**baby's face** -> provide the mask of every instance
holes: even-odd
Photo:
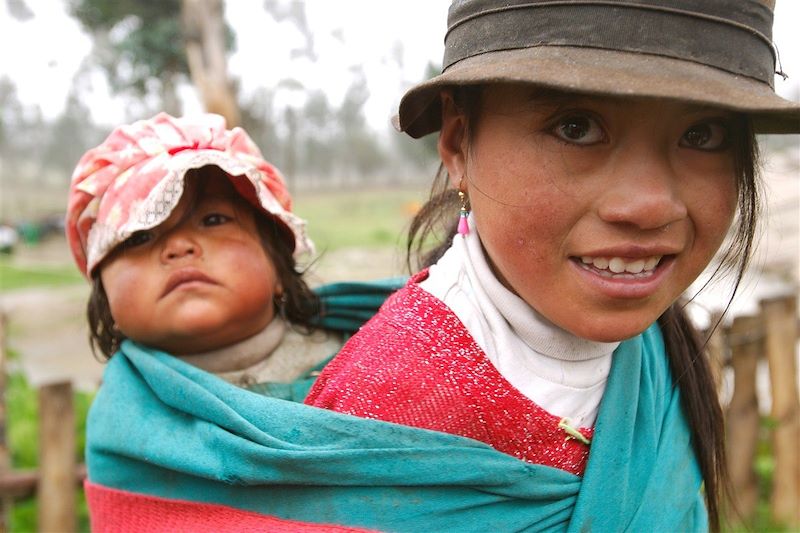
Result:
[[[209,179],[189,212],[189,190],[168,219],[154,229],[135,233],[101,265],[101,278],[116,325],[126,337],[177,355],[203,352],[227,346],[251,336],[263,329],[274,317],[273,297],[280,289],[275,269],[262,244],[257,228],[253,211],[235,193],[225,177]]]

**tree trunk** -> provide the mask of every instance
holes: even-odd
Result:
[[[191,79],[199,93],[206,111],[219,114],[226,118],[228,128],[241,124],[241,114],[231,81],[228,77],[225,38],[224,10],[222,0],[182,0],[182,15],[186,40],[186,50]]]
[[[7,324],[6,316],[4,312],[0,309],[0,474],[4,475],[11,471],[11,459],[7,436],[6,404],[5,400],[6,396],[6,364],[7,358],[5,333]],[[0,499],[0,532],[4,532],[8,531],[9,520],[13,503],[13,499],[4,495]]]

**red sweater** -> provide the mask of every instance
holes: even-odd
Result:
[[[521,393],[497,371],[454,313],[443,302],[416,285],[428,275],[424,272],[412,278],[405,287],[390,297],[373,319],[348,341],[333,361],[326,366],[306,400],[307,404],[357,416],[460,435],[484,442],[498,450],[529,462],[556,467],[581,476],[589,453],[589,446],[570,438],[558,426],[560,418],[549,413]],[[584,436],[591,438],[593,429],[580,428]]]

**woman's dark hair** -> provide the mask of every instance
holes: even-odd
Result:
[[[308,286],[303,277],[303,271],[298,270],[293,254],[294,238],[291,232],[282,222],[254,207],[238,194],[231,184],[230,189],[231,196],[237,200],[241,209],[250,209],[253,214],[262,245],[275,268],[278,280],[283,290],[282,296],[275,303],[277,312],[292,325],[307,333],[313,330],[312,319],[319,311],[319,298]],[[95,270],[92,276],[92,286],[87,308],[90,344],[94,355],[101,354],[103,359],[108,359],[116,352],[125,336],[115,325],[106,293],[100,277],[101,263]],[[185,179],[197,184],[188,189],[190,206],[185,212],[190,213],[203,192],[209,180],[215,177],[226,177],[226,183],[230,183],[228,175],[217,166],[211,165],[188,171]],[[122,252],[120,244],[109,256]]]
[[[706,343],[685,314],[685,302],[679,301],[672,304],[658,320],[664,339],[674,383],[680,387],[682,406],[691,430],[693,445],[703,478],[710,526],[713,531],[720,531],[722,503],[730,500],[731,494],[727,469],[724,436],[724,420],[709,360],[705,352]],[[758,148],[751,124],[747,117],[739,116],[732,132],[738,195],[738,213],[733,233],[715,274],[731,270],[735,272],[737,288],[749,263],[753,247],[760,203],[757,177],[758,159]],[[451,245],[457,230],[460,202],[457,191],[450,186],[446,170],[440,165],[427,202],[420,210],[410,224],[407,245],[407,263],[411,271],[434,264]],[[464,86],[453,89],[454,103],[466,114],[467,138],[474,129],[479,116],[482,86]]]

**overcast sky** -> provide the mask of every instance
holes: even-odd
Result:
[[[385,124],[393,113],[404,88],[422,78],[427,62],[440,62],[448,0],[307,0],[308,23],[313,32],[319,57],[315,64],[306,59],[289,59],[289,50],[303,44],[303,36],[290,24],[276,24],[263,9],[263,0],[226,1],[226,16],[237,33],[237,50],[228,63],[232,74],[240,78],[243,91],[247,94],[259,87],[270,87],[286,77],[294,77],[309,89],[324,88],[333,102],[338,102],[354,77],[352,67],[359,66],[364,69],[371,95],[365,114],[373,124]],[[26,104],[38,104],[47,117],[54,117],[62,110],[74,74],[91,49],[91,40],[65,12],[62,0],[27,1],[36,16],[25,22],[18,22],[9,16],[5,2],[0,2],[0,47],[3,51],[0,63],[0,76],[9,76],[16,84],[19,98]],[[774,37],[788,81],[776,80],[776,90],[784,96],[797,99],[800,89],[800,33],[797,26],[800,16],[800,0],[777,0]],[[97,120],[113,124],[125,119],[120,104],[108,98],[104,80],[98,75],[92,80],[92,111]],[[188,88],[182,93],[187,99],[187,112],[199,108],[192,90]]]

